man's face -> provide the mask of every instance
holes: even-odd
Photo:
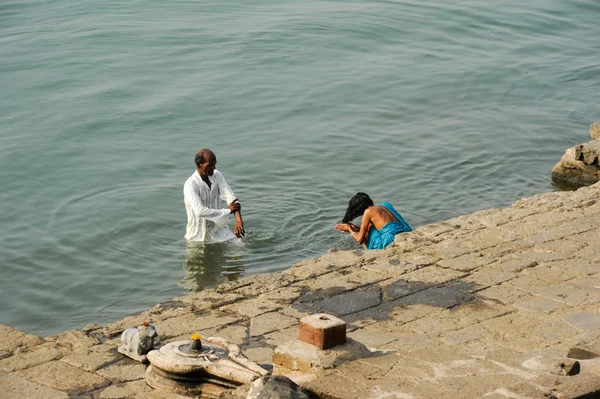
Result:
[[[204,175],[211,176],[212,176],[216,167],[217,160],[215,155],[210,153],[206,153],[205,156],[205,161],[200,167],[200,173]]]

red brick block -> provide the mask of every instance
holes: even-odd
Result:
[[[300,321],[300,334],[299,339],[304,342],[314,345],[321,349],[327,349],[346,343],[346,322],[334,316],[322,313],[303,317]]]

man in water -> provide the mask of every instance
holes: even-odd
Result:
[[[220,242],[238,239],[245,235],[240,204],[232,190],[225,180],[223,174],[216,169],[217,158],[210,149],[200,149],[195,156],[196,171],[185,182],[183,191],[186,210],[188,219],[185,238],[190,241]],[[236,222],[233,232],[227,227],[228,215],[234,214]],[[225,200],[229,205],[225,208],[219,209],[219,199]]]
[[[358,192],[350,201],[344,217],[342,223],[334,226],[336,230],[350,233],[353,239],[359,244],[363,244],[366,249],[383,249],[393,242],[396,234],[413,231],[410,227],[388,201],[376,206],[366,193]],[[360,227],[349,222],[362,215],[362,222]]]

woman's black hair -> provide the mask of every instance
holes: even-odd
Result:
[[[374,204],[371,198],[365,193],[359,192],[349,201],[348,207],[344,216],[342,220],[343,223],[348,223],[354,219],[362,215],[366,209]]]

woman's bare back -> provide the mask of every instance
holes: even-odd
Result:
[[[388,223],[393,221],[397,221],[397,219],[385,206],[375,205],[370,207],[365,211],[365,215],[369,212],[370,221],[373,225],[378,231]]]

